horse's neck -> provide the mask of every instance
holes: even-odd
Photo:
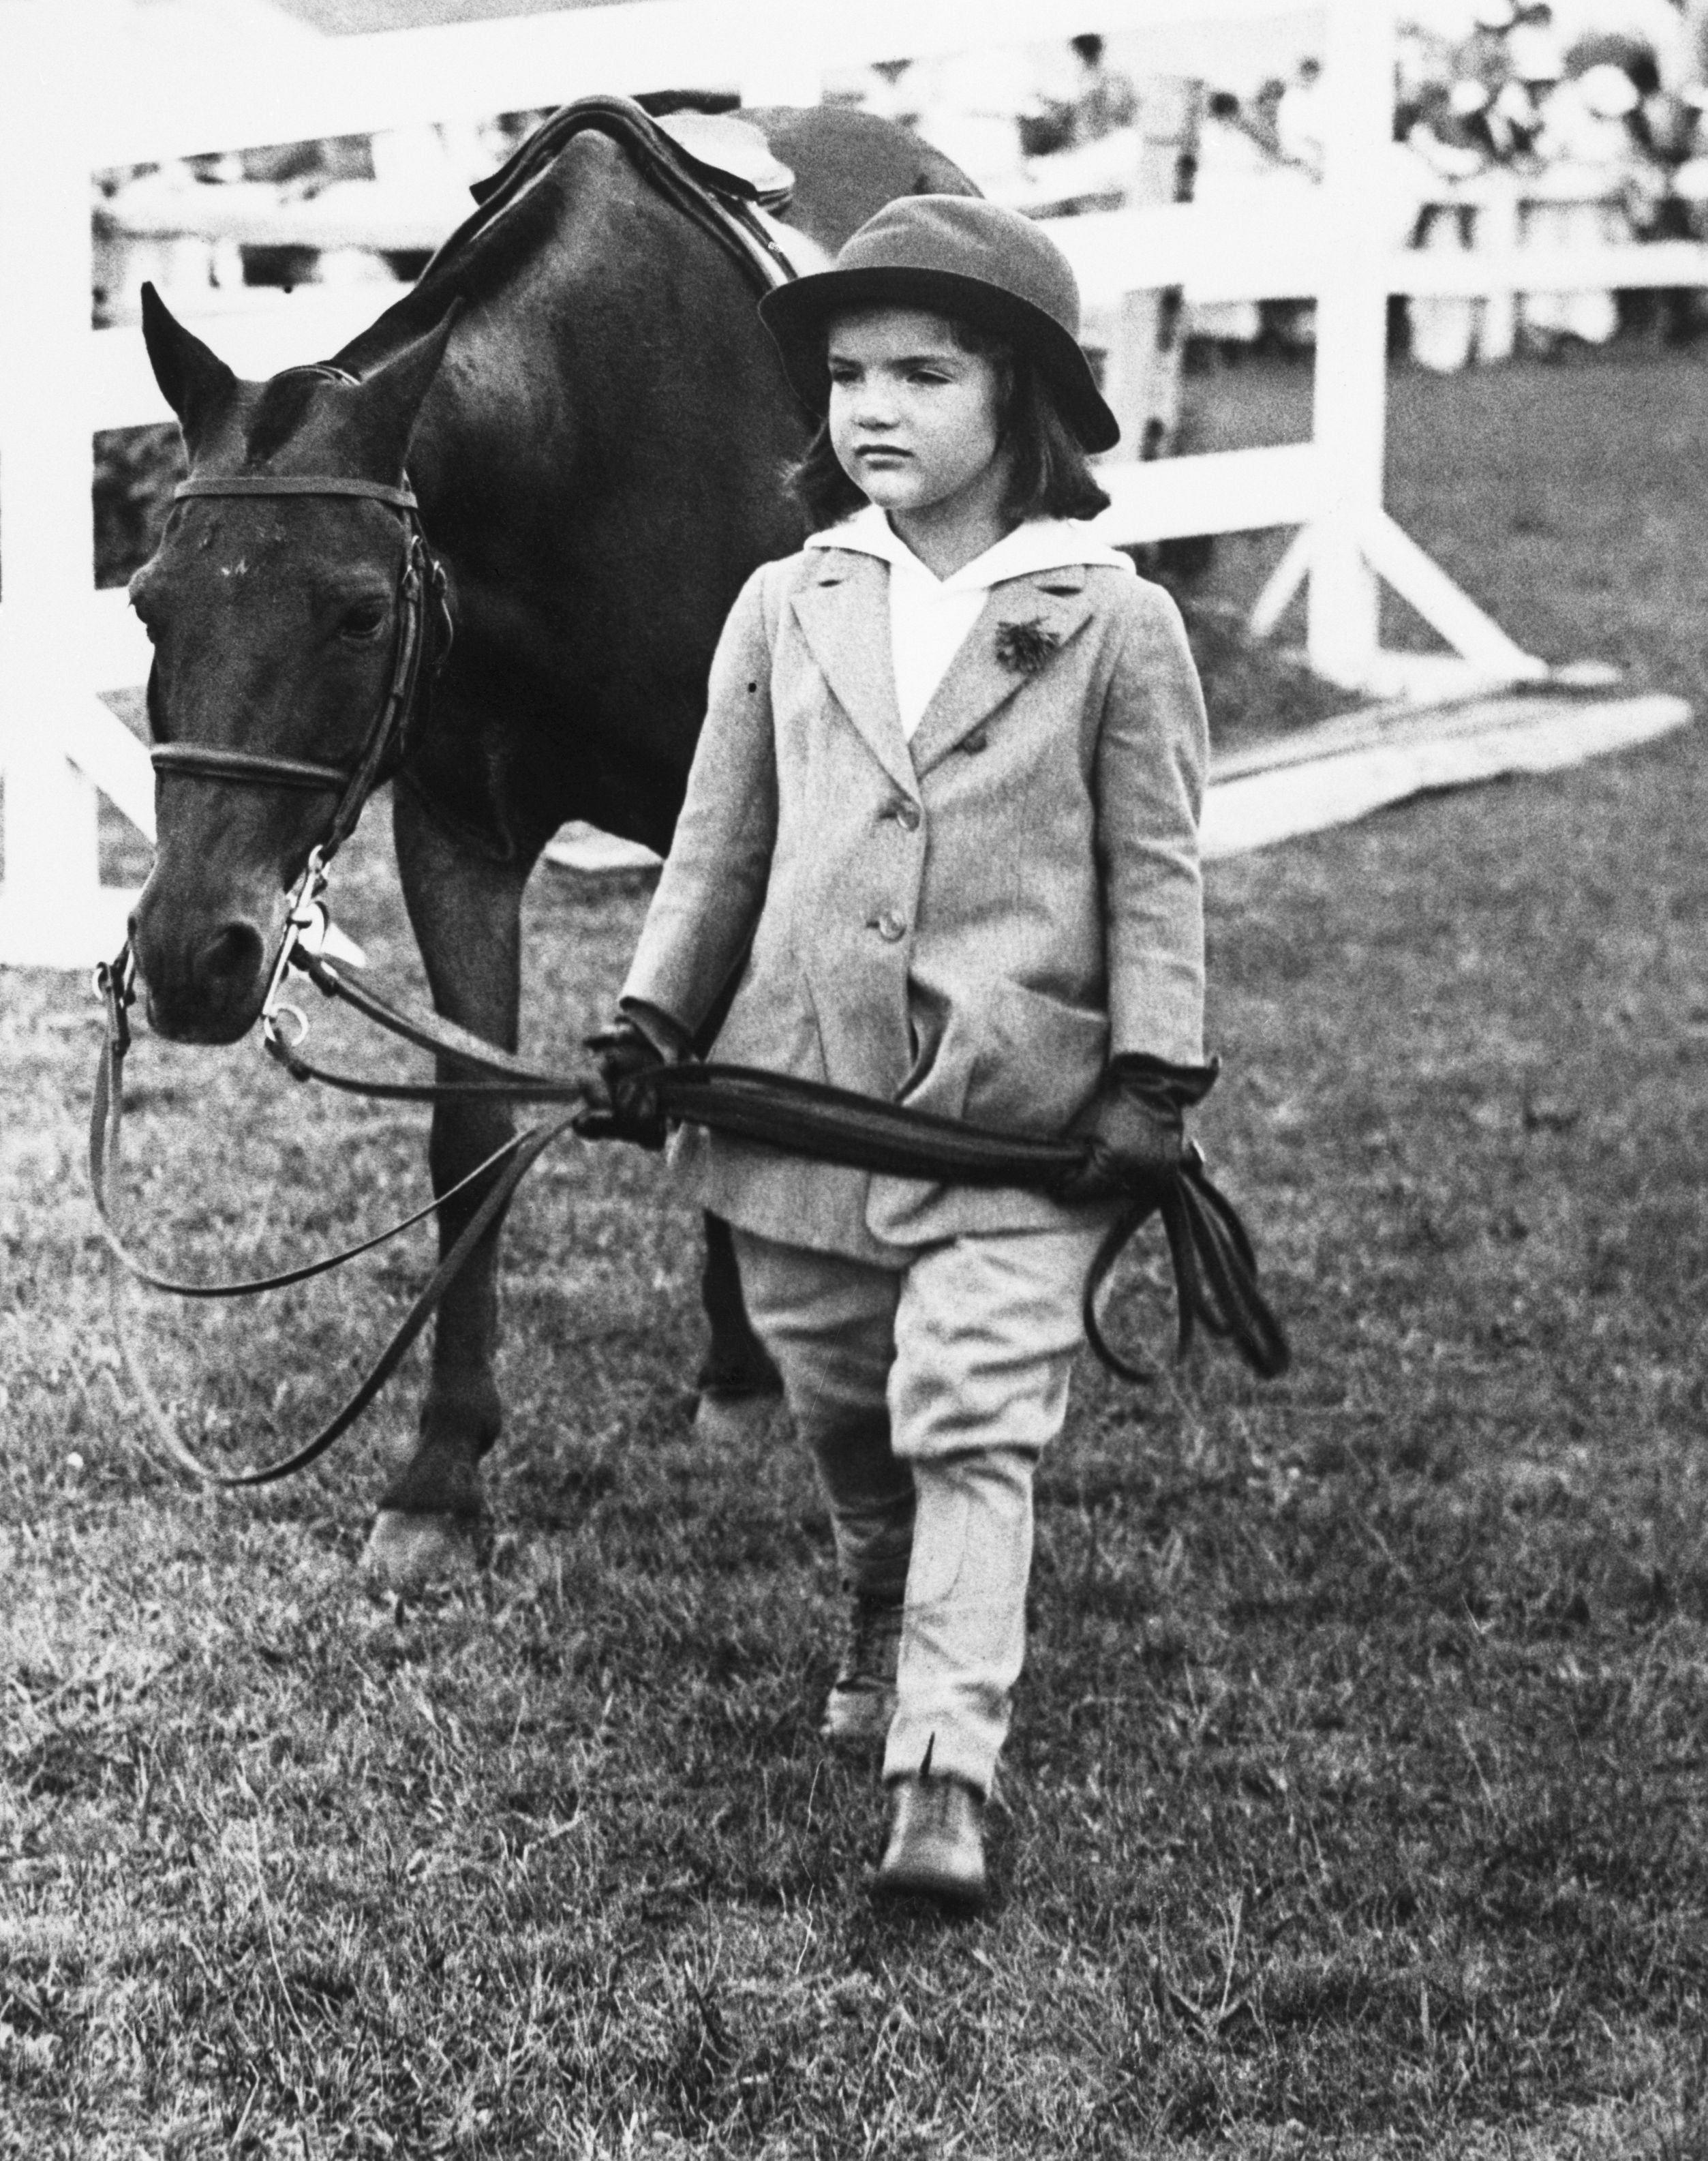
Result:
[[[519,209],[538,223],[536,245],[480,260],[486,290],[458,322],[450,356],[424,405],[410,462],[429,532],[459,572],[466,560],[514,564],[518,576],[598,575],[652,586],[652,607],[668,615],[673,604],[636,555],[638,532],[673,562],[687,549],[732,549],[752,560],[789,549],[799,539],[779,489],[774,518],[756,510],[755,470],[771,474],[800,448],[801,422],[775,378],[756,310],[733,288],[727,261],[702,232],[638,183],[614,186],[571,146]],[[513,542],[523,532],[539,536],[519,565]],[[627,596],[610,596],[614,613],[627,614]]]

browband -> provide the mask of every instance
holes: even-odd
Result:
[[[173,499],[274,496],[355,497],[373,499],[402,511],[414,513],[419,509],[416,497],[409,487],[394,487],[357,478],[314,476],[227,475],[189,477],[176,485]]]
[[[188,744],[169,744],[154,747],[149,756],[157,773],[182,774],[192,778],[249,782],[297,789],[333,792],[342,791],[351,778],[350,772],[333,766],[238,750]]]

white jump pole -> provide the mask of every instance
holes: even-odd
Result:
[[[0,764],[4,773],[4,884],[0,888],[0,964],[80,968],[119,945],[128,896],[98,885],[96,790],[66,760],[65,744],[93,700],[87,659],[93,542],[89,388],[91,281],[90,157],[82,127],[89,107],[86,78],[96,24],[89,0],[0,0],[0,294],[4,294],[5,336],[0,341]]]
[[[1311,534],[1306,648],[1313,668],[1330,679],[1357,684],[1370,680],[1378,650],[1378,583],[1364,553],[1362,535],[1383,509],[1386,393],[1387,258],[1390,250],[1386,220],[1392,133],[1395,34],[1393,0],[1330,0],[1322,79],[1325,168],[1321,193],[1325,263],[1317,305],[1313,420],[1323,498]]]

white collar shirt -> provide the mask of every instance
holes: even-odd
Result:
[[[904,735],[910,742],[935,693],[980,617],[990,588],[1009,579],[1070,566],[1103,565],[1133,574],[1132,560],[1096,539],[1086,524],[1074,520],[1039,518],[1025,522],[947,578],[940,580],[892,529],[883,512],[870,503],[843,523],[809,537],[806,547],[848,549],[876,556],[889,565],[888,596],[891,643],[896,700]]]

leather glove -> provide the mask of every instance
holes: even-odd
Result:
[[[1053,1190],[1055,1199],[1072,1205],[1117,1198],[1159,1200],[1185,1159],[1185,1112],[1207,1095],[1219,1072],[1219,1060],[1200,1067],[1179,1066],[1141,1054],[1124,1054],[1114,1060],[1099,1094],[1069,1130],[1091,1143],[1085,1163],[1070,1174]]]
[[[655,1091],[637,1076],[669,1060],[643,1028],[627,1014],[622,1015],[585,1039],[585,1047],[594,1053],[603,1098],[591,1095],[587,1106],[575,1118],[575,1131],[585,1139],[622,1139],[654,1152],[664,1148],[669,1122]]]

